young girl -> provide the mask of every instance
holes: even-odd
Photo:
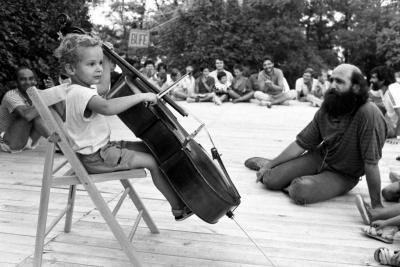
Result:
[[[217,78],[219,82],[220,83],[215,83],[215,92],[216,96],[214,99],[214,103],[218,105],[221,105],[223,101],[224,102],[229,100],[228,89],[230,89],[230,85],[228,84],[227,75],[224,71],[219,71],[217,74]]]
[[[104,85],[97,90],[108,88],[110,64],[109,60],[103,57],[101,42],[97,39],[86,35],[68,34],[54,53],[59,59],[61,66],[70,78],[71,82],[66,98],[66,118],[65,127],[71,144],[89,173],[99,173],[138,168],[146,168],[150,171],[154,184],[169,202],[176,220],[183,220],[193,213],[186,207],[160,171],[156,161],[142,142],[117,141],[110,141],[110,128],[104,116],[109,116],[118,114],[141,102],[156,103],[158,98],[152,93],[144,93],[106,100],[99,95],[93,85]]]

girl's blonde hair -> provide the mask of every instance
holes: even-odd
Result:
[[[58,48],[54,51],[54,55],[58,58],[62,69],[65,69],[66,64],[70,64],[73,65],[79,62],[80,58],[79,59],[78,48],[81,47],[90,47],[101,46],[102,42],[98,38],[92,37],[88,35],[76,34],[69,34],[63,38]]]

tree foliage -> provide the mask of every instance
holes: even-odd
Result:
[[[213,68],[215,58],[223,58],[228,68],[232,68],[234,64],[240,63],[254,70],[259,70],[262,59],[267,54],[273,56],[278,66],[283,69],[287,77],[294,77],[307,66],[320,67],[323,63],[320,57],[312,53],[312,48],[308,47],[302,28],[299,22],[303,15],[304,1],[286,0],[260,1],[255,3],[239,6],[237,0],[217,1],[200,1],[195,8],[180,13],[180,17],[161,31],[156,44],[159,50],[168,55],[172,65],[183,68],[185,64],[192,64],[198,66],[206,64]]]
[[[400,16],[399,9],[395,11],[389,11],[393,18],[393,19],[389,21],[388,25],[384,26],[378,34],[377,39],[377,55],[382,58],[385,59],[385,63],[390,66],[394,67],[395,69],[400,70]],[[400,8],[400,3],[398,7]]]
[[[22,65],[32,68],[37,74],[40,81],[48,76],[56,76],[58,72],[58,65],[53,55],[53,50],[58,46],[56,23],[56,17],[61,13],[66,13],[79,24],[87,24],[88,16],[88,11],[83,0],[69,0],[57,1],[43,0],[39,1],[33,0],[15,0],[11,1],[0,1],[0,67],[2,71],[0,73],[0,84],[4,86],[9,81],[14,79],[14,73],[16,68]]]
[[[190,63],[198,65],[205,63],[212,67],[215,58],[220,57],[224,59],[229,67],[238,62],[247,65],[252,68],[259,68],[264,55],[268,54],[273,56],[278,66],[282,68],[291,85],[306,67],[321,68],[332,68],[341,62],[348,62],[358,66],[367,73],[375,66],[386,63],[395,66],[399,60],[399,33],[398,4],[395,0],[388,6],[388,1],[378,0],[313,0],[305,1],[279,0],[261,1],[251,0],[243,1],[243,5],[239,6],[237,0],[217,0],[211,1],[203,0],[198,2],[192,9],[179,12],[179,18],[165,27],[156,40],[156,46],[160,54],[167,54],[172,65],[182,68],[186,64]]]
[[[276,65],[281,68],[292,87],[296,78],[300,76],[306,67],[317,69],[334,67],[341,62],[347,62],[357,65],[367,74],[374,66],[386,64],[400,69],[400,5],[398,0],[245,0],[199,0],[195,1],[173,0],[156,0],[156,11],[145,10],[144,0],[116,1],[111,5],[113,23],[110,27],[102,26],[95,27],[102,39],[113,42],[118,52],[127,53],[127,33],[133,28],[152,29],[151,48],[135,50],[136,55],[167,56],[169,65],[183,69],[186,64],[197,66],[205,64],[212,68],[216,57],[223,58],[228,68],[232,68],[234,64],[241,63],[254,71],[259,69],[264,55],[270,55],[274,57]],[[16,0],[14,1],[0,1],[0,63],[2,70],[0,74],[0,87],[13,78],[13,74],[17,66],[26,65],[34,69],[41,78],[58,75],[58,65],[52,54],[58,43],[55,26],[57,15],[63,12],[71,16],[76,25],[83,26],[88,21],[88,11],[84,0],[61,0],[57,1],[43,0]]]

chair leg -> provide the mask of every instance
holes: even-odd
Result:
[[[69,193],[68,195],[67,210],[66,215],[64,228],[64,232],[69,233],[71,230],[73,214],[75,200],[76,192],[76,185],[70,185]]]
[[[120,180],[125,189],[129,188],[129,193],[128,193],[132,201],[140,213],[141,210],[143,210],[143,218],[145,222],[149,229],[150,229],[151,233],[156,234],[160,233],[160,232],[150,215],[145,206],[134,189],[129,180],[125,179],[124,180]]]
[[[122,228],[113,215],[107,204],[104,199],[99,192],[95,185],[91,183],[89,179],[85,180],[83,177],[82,179],[84,182],[82,183],[102,217],[103,217],[113,234],[120,244],[123,250],[127,256],[134,267],[140,267],[142,266],[137,255],[135,250],[133,246],[124,232]]]
[[[42,263],[42,257],[45,237],[47,220],[49,200],[50,194],[52,173],[54,157],[54,147],[55,147],[54,143],[50,143],[47,149],[42,182],[39,211],[37,229],[35,245],[34,260],[33,267],[40,267]]]

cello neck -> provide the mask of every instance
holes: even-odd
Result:
[[[120,56],[114,51],[106,45],[104,43],[102,46],[104,54],[109,58],[115,62],[123,71],[123,73],[136,77],[151,90],[151,92],[155,93],[156,94],[160,93],[160,90],[147,80],[147,78],[141,73],[132,66],[124,59]],[[180,114],[185,117],[188,116],[188,113],[168,96],[164,95],[162,98],[172,107]]]

